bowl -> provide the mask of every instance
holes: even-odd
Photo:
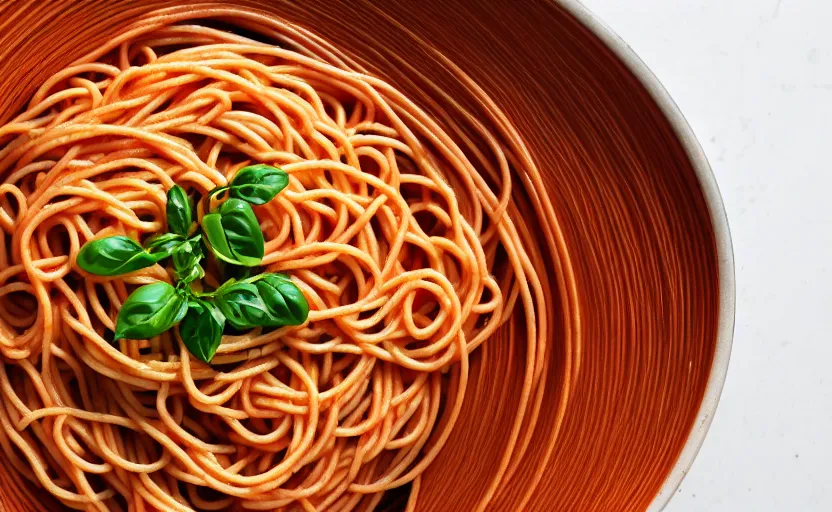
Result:
[[[686,441],[681,450],[676,461],[647,509],[648,512],[656,512],[664,509],[684,479],[703,443],[714,416],[728,371],[734,329],[736,300],[734,258],[730,231],[725,210],[719,188],[706,156],[693,131],[679,108],[659,80],[626,42],[598,17],[576,0],[562,0],[561,4],[574,18],[588,29],[614,53],[650,94],[657,107],[661,110],[684,149],[698,179],[710,218],[716,245],[719,287],[716,299],[718,306],[718,321],[715,334],[713,356],[709,375],[706,381],[700,404]]]
[[[487,117],[490,108],[470,92],[477,88],[502,111],[542,173],[542,187],[534,190],[520,179],[515,193],[545,196],[557,220],[554,239],[542,230],[536,234],[538,243],[553,248],[548,256],[557,270],[550,312],[555,327],[542,358],[533,396],[522,388],[525,351],[500,332],[472,355],[470,396],[447,444],[416,487],[401,489],[400,494],[418,492],[417,510],[636,511],[663,509],[689,468],[712,420],[727,370],[734,319],[734,277],[730,233],[716,182],[696,137],[660,83],[624,42],[575,0],[521,2],[438,0],[372,2],[311,0],[306,2],[236,0],[212,5],[215,20],[223,21],[229,8],[277,16],[297,24],[348,51],[358,65],[391,82],[433,114],[442,115],[430,96],[439,91]],[[194,2],[161,0],[126,1],[66,0],[46,3],[32,0],[4,5],[0,38],[0,90],[3,94],[0,119],[7,122],[49,75],[104,42],[111,35],[162,7],[185,13]],[[60,510],[47,494],[23,482],[16,473],[0,470],[2,509]],[[529,428],[513,424],[513,413],[523,400],[542,404]],[[385,502],[390,511],[404,507],[395,495]],[[257,23],[243,22],[238,28],[257,34]]]

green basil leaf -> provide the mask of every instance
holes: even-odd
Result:
[[[167,218],[168,230],[173,233],[180,235],[187,236],[190,230],[192,222],[192,213],[190,201],[183,188],[175,184],[167,193],[166,218]]]
[[[224,202],[216,212],[203,216],[202,227],[209,246],[218,259],[233,264],[247,266],[255,266],[260,264],[264,254],[264,238],[258,221],[250,205],[244,201],[232,198]]]
[[[228,244],[222,224],[221,213],[212,213],[204,216],[201,225],[207,244],[216,257],[221,261],[232,264],[240,264],[235,258]]]
[[[150,236],[145,242],[145,247],[148,253],[155,258],[157,262],[170,256],[176,247],[180,245],[185,239],[183,236],[172,233],[166,233]]]
[[[199,263],[203,257],[201,241],[201,234],[194,237],[183,242],[173,249],[172,256],[175,277],[182,283],[189,283],[204,276],[204,271]]]
[[[154,265],[158,260],[142,248],[139,243],[125,236],[112,236],[91,241],[85,244],[78,253],[76,261],[80,268],[92,274],[104,276],[114,276],[128,273]]]
[[[216,304],[231,325],[237,329],[249,329],[269,325],[272,318],[269,310],[254,284],[243,282],[236,282],[229,285],[224,285],[217,291]]]
[[[226,320],[223,314],[212,302],[194,298],[188,304],[188,310],[178,327],[183,342],[190,353],[205,363],[210,363],[222,340],[222,335]]]
[[[187,300],[170,284],[163,282],[159,282],[143,286],[137,289],[127,298],[118,314],[114,339],[147,339],[157,335],[169,329],[181,320],[187,311]]]
[[[245,266],[254,266],[259,265],[264,255],[264,239],[259,222],[249,204],[241,200],[235,199],[229,199],[221,205],[219,211],[222,217],[222,223],[229,246],[236,258]]]
[[[269,326],[276,326],[299,325],[304,323],[308,316],[309,308],[307,300],[301,291],[287,276],[271,273],[264,273],[249,281],[255,285],[262,299],[270,311],[271,316]]]
[[[230,193],[231,197],[240,199],[255,205],[261,205],[270,201],[289,184],[288,174],[281,169],[264,164],[258,164],[242,168],[235,176],[230,185]]]

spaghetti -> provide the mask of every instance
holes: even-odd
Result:
[[[443,447],[465,402],[469,355],[522,305],[526,323],[511,329],[526,339],[528,362],[522,400],[500,464],[508,475],[527,448],[538,407],[548,321],[537,305],[549,300],[548,278],[537,276],[539,255],[527,253],[529,233],[512,199],[509,163],[529,165],[481,128],[481,145],[454,143],[466,134],[450,132],[387,83],[321,56],[326,53],[299,31],[279,47],[186,19],[199,13],[189,13],[130,30],[46,80],[23,112],[0,129],[0,224],[7,238],[0,246],[0,389],[0,445],[16,470],[71,508],[102,510],[373,510],[383,501],[385,491],[413,483],[406,507],[415,507],[421,475]],[[165,191],[175,183],[202,193],[227,183],[242,166],[260,162],[279,166],[290,175],[290,185],[277,199],[256,209],[266,241],[264,272],[289,272],[310,303],[309,323],[301,327],[227,334],[210,367],[192,358],[174,330],[149,340],[108,342],[120,305],[136,286],[171,278],[159,265],[117,279],[85,275],[73,261],[83,243],[94,238],[121,233],[141,240],[164,227]],[[222,281],[217,269],[208,268],[205,281],[215,287]]]

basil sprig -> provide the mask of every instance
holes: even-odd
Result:
[[[259,164],[242,168],[228,186],[218,187],[208,193],[209,198],[228,190],[228,197],[214,210],[204,215],[198,227],[194,221],[193,203],[181,187],[174,185],[167,193],[166,220],[169,232],[150,236],[143,245],[125,236],[113,236],[91,241],[82,247],[76,259],[78,266],[89,273],[104,276],[117,276],[151,266],[170,258],[169,268],[176,285],[159,282],[137,288],[125,301],[116,319],[115,339],[147,339],[158,335],[179,324],[180,338],[187,349],[202,362],[210,362],[220,346],[226,325],[239,330],[256,328],[302,325],[308,317],[309,306],[301,290],[285,275],[259,272],[266,244],[258,220],[251,206],[266,204],[288,185],[288,175],[282,170],[267,165]],[[213,292],[191,285],[205,275],[202,264],[204,257],[203,244],[210,249],[217,267],[230,279]]]

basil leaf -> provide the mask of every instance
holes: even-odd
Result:
[[[262,299],[270,311],[271,316],[269,326],[301,325],[306,321],[309,310],[308,302],[301,291],[287,276],[271,273],[264,273],[251,280],[257,289]]]
[[[164,234],[159,234],[149,237],[144,244],[147,251],[157,262],[170,256],[175,248],[185,240],[183,236],[172,233],[166,233]]]
[[[185,284],[189,283],[204,276],[204,271],[199,263],[203,257],[201,242],[201,235],[196,236],[181,243],[175,247],[172,253],[172,260],[176,279]]]
[[[190,201],[183,188],[175,184],[167,193],[166,218],[169,231],[179,235],[187,236],[190,230],[192,222],[192,213]]]
[[[239,264],[234,257],[228,244],[222,224],[220,213],[212,213],[204,216],[201,223],[202,230],[206,238],[207,245],[219,260],[225,262],[235,264]]]
[[[280,169],[264,164],[258,164],[242,168],[235,176],[230,185],[230,193],[231,197],[240,199],[255,205],[261,205],[270,201],[289,184],[288,173]]]
[[[122,306],[117,318],[114,340],[123,339],[147,339],[157,335],[169,329],[181,320],[186,313],[188,304],[185,298],[177,292],[175,288],[166,282],[159,282],[140,287],[129,296]]]
[[[139,243],[125,236],[112,236],[91,241],[85,244],[78,253],[76,263],[82,269],[92,274],[104,276],[114,276],[128,273],[154,265],[158,260],[142,248]]]
[[[209,301],[195,298],[188,303],[188,310],[178,327],[183,342],[190,353],[203,362],[209,363],[212,359],[221,343],[223,331],[226,320],[223,314],[214,304]]]
[[[224,285],[217,291],[216,304],[231,325],[237,329],[248,329],[269,325],[272,318],[271,314],[255,285],[244,282],[236,282],[229,285]]]
[[[264,238],[258,221],[250,205],[243,200],[231,198],[224,202],[216,212],[203,216],[202,227],[209,246],[218,259],[233,264],[247,266],[255,266],[260,264],[264,254]]]
[[[259,222],[249,204],[239,199],[229,199],[220,206],[219,212],[222,217],[222,223],[229,246],[236,258],[246,266],[254,266],[259,264],[264,254],[264,239]]]
[[[242,330],[257,327],[274,327],[303,324],[307,320],[309,309],[306,299],[301,291],[288,277],[278,274],[266,273],[244,281],[226,283],[217,290],[216,303],[232,327]]]

